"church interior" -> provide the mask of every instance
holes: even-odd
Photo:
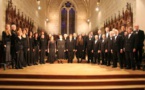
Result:
[[[91,31],[94,35],[94,41],[100,30],[105,36],[106,31],[106,27],[110,29],[110,34],[114,29],[114,32],[121,32],[122,28],[120,27],[125,26],[127,30],[132,30],[133,26],[138,26],[141,31],[145,32],[145,22],[144,18],[145,14],[145,0],[0,0],[0,54],[0,89],[3,90],[72,90],[93,90],[91,89],[100,90],[145,90],[145,47],[142,45],[142,62],[140,63],[141,67],[132,69],[120,67],[120,62],[118,58],[126,57],[120,55],[120,57],[116,56],[118,60],[116,63],[117,66],[113,67],[114,61],[110,61],[111,65],[101,65],[100,62],[98,64],[89,62],[89,55],[88,51],[85,57],[81,62],[77,61],[77,55],[75,54],[73,58],[73,62],[68,63],[69,56],[61,61],[60,62],[56,60],[52,63],[48,63],[49,54],[54,45],[46,41],[48,47],[50,46],[48,53],[45,57],[45,65],[43,62],[37,65],[29,65],[26,67],[18,69],[13,69],[13,66],[7,64],[7,63],[3,60],[7,58],[3,51],[7,48],[3,44],[3,32],[5,29],[7,24],[16,25],[19,32],[19,28],[33,32],[35,38],[35,33],[39,34],[39,33],[43,32],[47,35],[52,35],[55,39],[61,35],[69,34],[73,34],[82,35],[88,35],[88,39]],[[142,38],[144,44],[144,38],[135,37],[135,34],[133,38],[140,38],[133,40],[141,41]],[[129,45],[125,43],[133,43],[126,40],[124,44],[122,39],[121,45]],[[130,56],[128,58],[136,57],[128,51]],[[33,58],[37,57],[41,59],[35,52],[36,55],[32,56]],[[67,48],[70,46],[65,43]],[[65,52],[69,52],[68,48]],[[17,45],[16,49],[20,47]],[[80,50],[81,46],[77,49]],[[12,39],[10,43],[13,43]],[[32,50],[34,54],[35,50]],[[42,52],[40,49],[38,52]],[[93,51],[89,52],[93,54]],[[16,52],[16,55],[20,54]],[[89,49],[87,47],[86,51]],[[111,48],[111,53],[113,52]],[[125,56],[126,54],[124,50]],[[134,53],[134,47],[133,50]]]

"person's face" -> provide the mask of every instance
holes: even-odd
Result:
[[[69,39],[72,39],[72,35],[68,36],[71,38]]]
[[[54,37],[52,35],[51,40],[54,40]]]
[[[36,32],[35,37],[38,37],[38,34]]]
[[[101,30],[100,31],[99,29],[98,34],[101,34]]]
[[[98,36],[95,36],[95,39],[98,40]]]
[[[6,29],[9,30],[10,30],[10,25],[8,25],[10,24],[6,25]]]
[[[62,35],[60,35],[59,38],[62,39]]]
[[[23,30],[23,34],[26,34],[26,30]]]
[[[44,32],[42,30],[41,34],[44,35]]]
[[[16,30],[16,25],[13,25],[11,26],[12,30]]]
[[[76,37],[76,33],[74,33],[73,36]]]
[[[30,32],[30,36],[32,36],[32,32]]]
[[[102,38],[105,39],[105,35],[103,35]]]
[[[121,30],[124,31],[125,30],[125,26],[121,26]]]
[[[44,38],[44,35],[41,35],[41,38]]]
[[[129,34],[133,31],[132,30],[128,28],[128,30],[127,30]]]
[[[139,28],[139,26],[137,24],[134,28],[136,29],[134,30],[138,30]]]
[[[107,32],[109,32],[109,28],[108,27],[104,30]]]

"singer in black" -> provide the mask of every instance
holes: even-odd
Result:
[[[54,63],[54,62],[56,59],[56,41],[54,40],[54,36],[51,36],[51,38],[49,42],[48,43],[48,50],[49,56],[48,54],[48,59],[50,62],[50,64]]]

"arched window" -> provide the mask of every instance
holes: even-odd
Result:
[[[61,34],[65,34],[65,33],[69,34],[73,34],[75,31],[75,13],[76,15],[74,5],[71,5],[73,4],[69,2],[69,1],[67,2],[62,6],[61,11]]]

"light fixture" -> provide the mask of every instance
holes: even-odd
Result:
[[[41,6],[38,6],[38,10],[41,10]]]
[[[47,18],[46,21],[47,22],[50,20]]]
[[[99,11],[100,1],[101,0],[97,0],[97,4],[96,11],[98,12]]]
[[[99,7],[98,8],[97,6],[96,11],[99,11]]]
[[[87,21],[89,24],[90,20],[90,19],[88,19]]]

